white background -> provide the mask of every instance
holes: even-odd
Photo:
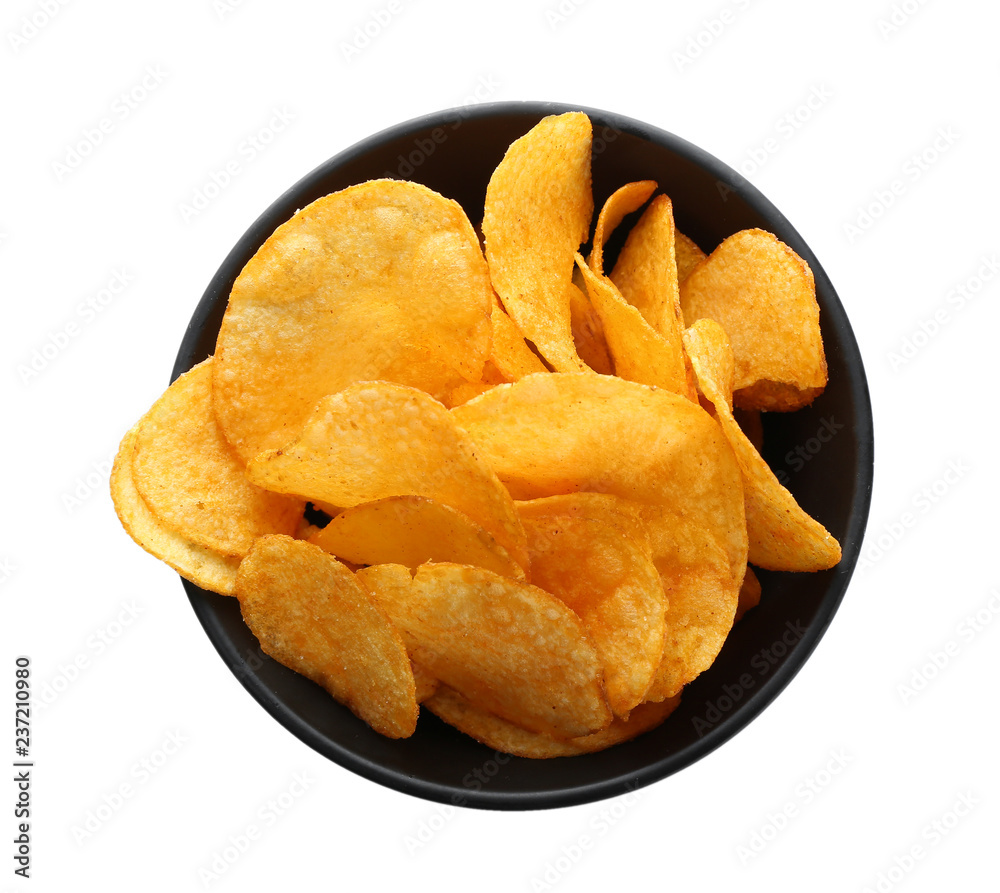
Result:
[[[3,163],[0,169],[2,468],[0,683],[12,739],[14,656],[31,655],[35,693],[57,693],[33,713],[33,878],[13,876],[14,807],[0,805],[0,890],[461,890],[777,889],[915,891],[994,889],[1000,786],[994,721],[1000,642],[996,437],[998,115],[997,7],[972,0],[805,4],[787,0],[706,0],[656,5],[635,0],[485,4],[441,0],[330,3],[190,0],[155,5],[111,0],[62,4],[8,0],[0,13]],[[793,222],[828,271],[851,318],[866,363],[876,418],[877,475],[863,567],[815,655],[778,700],[734,740],[688,769],[627,799],[530,814],[450,810],[366,782],[310,751],[260,709],[221,662],[203,633],[175,574],[134,545],[118,525],[107,490],[107,471],[120,437],[165,387],[185,325],[216,267],[250,222],[282,191],[328,157],[386,126],[471,100],[556,100],[617,111],[679,134],[744,172]],[[181,208],[233,159],[240,172],[201,212],[186,219]],[[263,833],[214,880],[204,873],[253,824]],[[105,117],[110,130],[75,167],[67,155]],[[118,273],[129,283],[101,305],[98,297]],[[249,159],[245,141],[254,134],[269,144]],[[77,830],[118,806],[85,840]],[[13,781],[0,784],[0,804],[14,803]],[[288,807],[264,828],[271,799]],[[13,760],[14,741],[3,740],[0,761]]]

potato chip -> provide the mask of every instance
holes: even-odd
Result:
[[[232,596],[240,558],[227,556],[197,544],[163,524],[151,511],[136,489],[133,481],[132,468],[137,425],[126,434],[122,441],[115,459],[110,477],[110,489],[115,510],[125,530],[138,545],[173,568],[183,577],[203,589]]]
[[[743,577],[747,546],[741,475],[731,448],[715,420],[701,406],[673,393],[616,378],[592,374],[554,373],[527,376],[513,384],[501,385],[450,412],[457,423],[469,433],[480,454],[517,499],[530,499],[585,490],[607,493],[673,511],[710,530],[730,560],[737,582]]]
[[[580,617],[601,661],[608,703],[616,716],[625,718],[641,701],[663,656],[666,607],[662,582],[647,550],[629,540],[618,528],[581,514],[571,515],[540,511],[549,500],[538,501],[521,517],[528,537],[533,584],[557,596]]]
[[[665,621],[666,626],[663,658],[645,697],[650,701],[658,701],[677,695],[684,686],[710,667],[722,649],[734,622],[741,580],[746,568],[741,568],[735,577],[726,555],[706,530],[677,515],[660,509],[649,525],[656,565],[660,572],[668,605]]]
[[[268,238],[235,281],[217,342],[214,376],[214,407],[222,432],[246,463],[262,450],[280,447],[298,432],[317,400],[356,381],[381,379],[413,386],[443,400],[463,381],[479,381],[490,349],[490,309],[492,300],[489,273],[475,234],[461,206],[421,185],[393,180],[375,180],[325,196],[300,211]]]
[[[576,351],[572,335],[569,286],[572,277],[574,253],[587,238],[594,207],[591,189],[591,158],[592,126],[586,114],[573,112],[545,118],[511,145],[490,179],[487,190],[483,226],[486,254],[492,283],[504,307],[525,337],[535,345],[544,359],[556,370],[579,371],[586,369]]]
[[[657,187],[656,181],[646,180],[626,184],[615,191],[605,202],[599,214],[594,233],[592,250],[587,263],[598,276],[604,275],[603,250],[607,240],[626,216],[636,211],[646,203]]]
[[[406,738],[415,731],[418,712],[414,676],[402,638],[378,604],[345,566],[316,546],[282,535],[269,535],[258,540],[239,566],[235,589],[245,623],[260,642],[261,650],[282,664],[316,682],[378,732],[391,738]]]
[[[791,571],[816,571],[832,567],[840,561],[841,551],[839,544],[824,527],[803,511],[789,491],[783,487],[735,421],[730,406],[731,389],[734,376],[734,358],[725,333],[720,325],[712,320],[700,320],[685,332],[685,343],[693,365],[700,390],[714,405],[720,425],[729,439],[738,460],[744,480],[750,563],[765,569]]]
[[[746,612],[759,604],[762,592],[761,584],[752,569],[748,566],[739,595],[737,609],[734,623],[742,619]]]
[[[590,369],[601,374],[613,374],[613,366],[600,317],[586,293],[586,287],[579,269],[575,269],[573,279],[569,286],[571,317],[571,327],[576,348],[579,356]]]
[[[681,289],[681,303],[686,326],[704,318],[716,320],[726,332],[735,360],[733,403],[740,408],[779,411],[790,411],[809,404],[824,388],[827,381],[827,368],[819,324],[819,311],[811,269],[794,251],[771,234],[758,229],[740,231],[723,241],[686,279]]]
[[[654,199],[630,232],[609,277],[625,301],[637,309],[645,320],[668,345],[671,365],[670,377],[678,384],[672,389],[693,400],[697,398],[693,375],[683,349],[683,319],[681,311],[674,241],[675,231],[671,201],[665,194]],[[677,390],[683,380],[683,390]]]
[[[639,546],[648,557],[652,555],[649,532],[641,513],[642,507],[637,503],[606,493],[580,491],[565,494],[515,502],[521,521],[544,519],[555,515],[594,519],[617,530],[634,545]]]
[[[586,266],[582,256],[577,254],[577,263],[584,277],[590,299],[598,312],[617,376],[629,381],[664,388],[675,393],[685,393],[688,387],[684,365],[683,353],[678,355],[665,340],[654,331],[635,308],[629,305],[607,277],[599,276]]]
[[[426,703],[427,708],[441,719],[495,751],[522,757],[540,759],[571,756],[596,752],[632,739],[660,725],[680,704],[680,696],[662,702],[639,705],[626,720],[617,717],[606,729],[584,736],[560,740],[540,733],[528,731],[485,710],[477,707],[456,691],[443,685]]]
[[[475,704],[525,728],[560,738],[580,736],[605,728],[613,718],[603,695],[600,662],[579,618],[556,597],[536,587],[477,568],[445,563],[424,565],[413,574],[402,565],[379,565],[359,570],[358,578],[370,590],[402,633],[412,658],[443,683],[457,690]]]
[[[422,704],[433,696],[441,688],[440,683],[432,674],[421,665],[411,660],[412,671],[414,676],[416,693],[415,697],[418,704]]]
[[[679,284],[683,283],[698,264],[707,257],[704,251],[692,240],[674,227],[674,250]]]
[[[527,344],[521,332],[510,318],[494,293],[494,299],[491,313],[492,335],[492,344],[490,360],[506,381],[515,381],[527,374],[547,371],[543,363]]]
[[[481,459],[473,442],[438,401],[417,389],[386,382],[359,382],[319,401],[297,439],[283,448],[262,453],[250,463],[246,471],[252,482],[271,490],[345,507],[395,496],[424,496],[460,511],[488,531],[520,566],[527,568],[526,539],[511,498],[488,464]]]
[[[159,522],[194,543],[221,554],[243,557],[257,537],[270,533],[293,534],[303,513],[304,501],[262,490],[246,480],[243,464],[219,432],[212,408],[211,384],[213,360],[209,358],[179,377],[153,405],[137,426],[131,476],[137,490]]]
[[[524,580],[525,572],[487,531],[453,508],[421,496],[398,496],[361,504],[345,510],[332,519],[329,524],[311,536],[309,541],[330,553],[360,566],[376,564],[403,564],[411,570],[428,561],[464,564],[485,568],[503,576]]]

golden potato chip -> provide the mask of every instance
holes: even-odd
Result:
[[[483,227],[486,256],[493,285],[512,321],[555,370],[580,371],[586,369],[574,347],[568,286],[572,277],[574,253],[587,238],[594,207],[591,189],[591,122],[585,114],[574,112],[544,118],[527,133],[512,143],[491,178],[487,189]]]
[[[503,308],[495,294],[491,315],[492,333],[493,337],[490,358],[493,364],[506,381],[515,381],[527,374],[547,371],[543,363],[527,344],[522,334]]]
[[[839,544],[824,527],[802,510],[790,492],[783,487],[735,421],[730,406],[734,367],[733,353],[722,327],[712,320],[703,319],[697,322],[685,332],[685,341],[701,392],[714,405],[720,425],[729,439],[739,463],[744,480],[750,563],[765,569],[791,571],[816,571],[832,567],[840,561],[841,551]]]
[[[565,494],[515,502],[517,511],[523,523],[528,520],[540,520],[556,515],[564,515],[573,518],[591,518],[616,529],[633,544],[641,548],[645,555],[652,556],[649,532],[641,513],[642,507],[637,503],[606,493],[579,491]]]
[[[761,584],[752,569],[748,566],[739,595],[736,614],[734,622],[738,621],[744,616],[746,612],[759,604],[762,592]]]
[[[110,477],[110,489],[115,510],[125,530],[138,545],[174,569],[183,577],[203,589],[232,596],[240,558],[223,555],[213,550],[196,544],[177,532],[165,526],[151,511],[136,489],[133,481],[132,468],[137,425],[124,436],[115,459]]]
[[[443,683],[457,690],[473,703],[527,729],[563,738],[587,734],[607,727],[612,717],[602,691],[600,662],[578,616],[553,595],[531,585],[508,579],[483,569],[445,563],[424,565],[413,574],[402,565],[379,565],[360,570],[357,577],[370,590],[402,633],[412,658]]]
[[[808,404],[826,387],[827,368],[819,324],[819,308],[816,300],[814,278],[808,265],[790,248],[771,234],[758,229],[743,230],[727,238],[688,276],[680,290],[685,325],[690,326],[701,318],[714,319],[726,331],[735,359],[733,402],[741,408],[780,411],[794,410]]]
[[[602,663],[607,701],[616,716],[625,718],[642,700],[663,657],[666,607],[663,584],[647,550],[629,540],[619,528],[580,514],[541,513],[539,503],[551,505],[550,501],[536,501],[522,519],[527,534],[533,584],[557,596],[580,617]]]
[[[540,733],[528,731],[475,705],[453,689],[442,686],[426,703],[427,708],[441,719],[495,751],[523,757],[539,759],[572,756],[596,752],[632,739],[660,725],[680,703],[680,696],[662,702],[639,705],[626,720],[617,717],[606,729],[584,736],[560,740]]]
[[[270,533],[293,534],[303,513],[304,501],[262,490],[246,480],[243,464],[219,432],[212,408],[211,384],[213,360],[209,358],[176,379],[138,423],[132,467],[133,484],[159,522],[196,544],[222,554],[243,557],[257,537]]]
[[[645,321],[637,309],[626,302],[611,280],[592,271],[578,253],[577,263],[585,279],[589,296],[599,314],[617,375],[626,380],[662,388],[687,397],[689,389],[683,351],[679,353]]]
[[[251,462],[246,471],[251,481],[270,490],[346,507],[394,496],[424,496],[460,511],[492,534],[518,564],[527,568],[526,538],[511,498],[490,467],[479,455],[473,442],[438,401],[417,389],[387,382],[359,382],[318,401],[297,439],[281,449],[264,451]]]
[[[259,641],[262,650],[280,663],[316,682],[376,731],[391,738],[406,738],[415,731],[418,712],[414,676],[402,638],[381,608],[344,565],[317,547],[281,534],[260,537],[240,565],[235,588],[244,620]]]
[[[677,695],[683,687],[711,666],[725,642],[734,621],[741,581],[745,568],[740,569],[738,577],[734,575],[726,555],[707,530],[678,515],[660,509],[649,524],[656,565],[660,572],[668,604],[663,657],[645,700],[658,701]]]
[[[298,212],[268,238],[235,281],[217,342],[213,379],[215,412],[224,435],[246,463],[262,450],[281,447],[300,429],[317,400],[356,381],[381,379],[413,386],[443,400],[463,381],[479,381],[490,349],[490,309],[492,300],[489,273],[475,234],[461,206],[421,185],[393,180],[375,180],[325,196]]]
[[[630,232],[609,277],[625,300],[642,314],[643,318],[663,339],[669,347],[671,362],[671,376],[679,383],[683,374],[684,390],[676,391],[697,400],[693,374],[683,348],[683,319],[681,311],[674,241],[675,231],[671,201],[665,194],[654,199]]]
[[[415,697],[418,704],[422,704],[434,695],[440,688],[440,682],[427,670],[421,665],[411,661],[411,665],[414,677],[416,690]]]
[[[598,276],[604,276],[603,251],[606,241],[627,215],[636,211],[646,202],[657,188],[656,181],[647,180],[628,183],[616,190],[605,202],[599,214],[595,228],[591,253],[587,263]]]
[[[448,506],[420,496],[398,496],[361,504],[343,511],[310,537],[310,542],[339,557],[360,566],[379,564],[401,564],[413,570],[425,562],[448,562],[485,568],[501,575],[524,580],[525,572],[488,532],[463,514]]]
[[[674,250],[679,284],[684,282],[697,265],[707,257],[704,251],[691,239],[675,228],[674,235]]]
[[[612,377],[592,374],[552,373],[526,376],[514,384],[501,385],[450,412],[457,423],[469,433],[482,456],[517,499],[531,499],[585,490],[608,493],[641,503],[665,507],[710,530],[729,558],[738,582],[745,569],[747,544],[741,475],[731,447],[714,419],[699,405],[673,393]]]
[[[569,285],[571,317],[571,327],[576,348],[581,359],[592,370],[601,374],[612,374],[613,366],[600,317],[586,293],[586,287],[579,269],[574,269],[573,281]]]

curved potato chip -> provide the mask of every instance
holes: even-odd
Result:
[[[592,250],[587,263],[598,276],[604,275],[603,250],[607,240],[627,215],[636,211],[646,202],[657,188],[657,182],[652,180],[630,182],[616,190],[605,202],[599,214],[594,233]]]
[[[424,565],[413,574],[401,565],[379,565],[363,569],[357,574],[401,631],[412,657],[440,681],[465,695],[471,702],[525,728],[563,738],[586,734],[605,728],[613,719],[602,691],[600,662],[579,618],[555,596],[536,587],[505,578],[482,569],[444,563]]]
[[[164,525],[151,511],[136,489],[133,481],[132,466],[135,444],[136,425],[124,436],[115,459],[110,477],[110,489],[115,510],[125,530],[139,546],[174,569],[183,577],[203,589],[225,595],[232,595],[240,558],[232,556],[226,556],[197,544]]]
[[[491,533],[517,563],[526,568],[528,564],[525,535],[510,496],[487,463],[480,459],[474,443],[439,402],[416,388],[379,381],[356,383],[319,401],[296,440],[281,449],[263,452],[247,466],[249,480],[270,490],[346,507],[394,496],[424,496],[458,510]]]
[[[348,508],[336,516],[322,529],[312,535],[309,541],[330,553],[360,566],[379,564],[401,564],[412,570],[428,561],[457,563],[481,567],[515,579],[525,580],[525,572],[487,531],[460,512],[444,504],[419,496],[396,496]]]
[[[669,508],[711,531],[728,556],[737,582],[742,579],[746,562],[747,541],[741,474],[732,450],[715,420],[701,406],[673,393],[612,377],[593,374],[553,373],[526,376],[514,384],[501,385],[450,412],[458,424],[468,432],[483,457],[517,499],[531,499],[583,490],[608,493],[640,503]]]
[[[746,612],[759,604],[762,592],[762,587],[752,568],[748,567],[740,590],[736,614],[734,623],[740,620]]]
[[[447,723],[495,751],[522,757],[540,759],[571,756],[596,752],[632,739],[660,725],[680,704],[680,696],[659,703],[641,704],[632,712],[627,720],[616,718],[606,729],[584,736],[561,740],[522,728],[472,704],[467,698],[446,686],[442,686],[426,703],[426,707]]]
[[[416,690],[415,697],[418,704],[421,704],[433,696],[440,688],[440,682],[427,670],[421,665],[411,661],[411,665],[414,677]]]
[[[675,228],[674,235],[674,250],[679,284],[683,283],[698,264],[707,257],[706,253],[691,239]]]
[[[592,129],[590,119],[583,113],[575,112],[546,117],[511,144],[488,183],[483,222],[485,252],[493,285],[512,321],[555,370],[580,371],[586,369],[573,344],[568,286],[572,278],[574,254],[587,237],[593,212],[591,185],[591,155]]]
[[[772,234],[758,229],[743,230],[727,238],[690,274],[681,287],[681,303],[686,326],[704,318],[716,320],[726,332],[735,359],[733,403],[740,408],[785,411],[808,405],[827,385],[827,368],[819,324],[819,311],[812,272],[804,260]]]
[[[765,569],[791,571],[816,571],[832,567],[840,561],[841,551],[839,544],[824,527],[806,513],[777,478],[737,424],[729,407],[734,364],[732,351],[723,328],[712,320],[703,319],[697,322],[685,332],[685,343],[694,368],[700,390],[715,407],[718,419],[735,452],[744,480],[750,563]]]
[[[347,567],[317,547],[281,534],[259,538],[240,565],[234,589],[245,622],[259,641],[262,650],[280,663],[318,683],[376,731],[391,738],[406,738],[415,731],[418,712],[415,681],[403,640],[382,609]]]
[[[580,357],[589,368],[600,374],[612,374],[613,366],[600,317],[586,293],[586,287],[579,269],[574,269],[573,281],[569,285],[571,317],[571,326],[575,345]]]
[[[607,700],[616,716],[624,718],[641,702],[663,657],[666,607],[663,584],[647,550],[629,540],[618,528],[582,514],[574,516],[551,512],[546,514],[537,503],[523,517],[531,559],[532,583],[556,596],[580,617],[602,663]]]
[[[542,519],[555,515],[564,515],[573,518],[590,518],[615,528],[632,543],[640,547],[645,555],[652,556],[652,552],[648,528],[641,514],[642,507],[637,503],[606,493],[579,491],[565,494],[515,502],[521,521]]]
[[[264,449],[281,447],[299,430],[318,399],[356,381],[382,379],[417,387],[443,400],[463,381],[479,381],[490,349],[490,309],[492,298],[488,269],[471,225],[460,205],[417,183],[376,179],[318,199],[279,227],[249,261],[234,284],[217,342],[214,376],[214,406],[222,432],[246,463]]]
[[[609,277],[625,301],[637,309],[645,320],[666,342],[671,360],[670,375],[677,385],[673,390],[696,401],[697,397],[693,374],[683,348],[683,319],[681,311],[675,248],[675,230],[671,200],[665,195],[658,195],[650,204],[630,232]]]
[[[678,353],[673,346],[650,326],[637,309],[626,301],[611,280],[604,276],[599,276],[586,266],[581,255],[577,254],[577,262],[586,282],[588,293],[599,315],[617,375],[626,380],[662,388],[689,397],[689,387],[683,352]]]
[[[521,332],[510,318],[494,293],[494,301],[491,313],[491,319],[493,338],[490,359],[506,381],[515,381],[527,374],[547,371],[543,363],[527,344]]]
[[[213,361],[210,357],[176,379],[137,424],[132,472],[135,487],[159,522],[192,542],[221,554],[242,557],[256,538],[269,533],[294,533],[303,512],[305,502],[263,490],[247,481],[241,461],[219,431],[212,408],[211,382]]]
[[[656,566],[659,570],[668,603],[663,657],[645,700],[658,701],[677,695],[685,685],[710,667],[718,655],[733,625],[744,568],[735,576],[726,555],[707,530],[674,513],[660,510],[648,519]]]

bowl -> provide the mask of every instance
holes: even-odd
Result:
[[[388,129],[332,157],[285,192],[250,227],[221,264],[194,313],[177,355],[173,378],[213,353],[231,286],[245,264],[275,228],[312,200],[356,183],[385,176],[418,181],[461,203],[474,223],[480,219],[489,177],[510,144],[544,116],[578,109],[589,114],[594,127],[593,182],[597,206],[617,187],[632,180],[654,179],[672,199],[678,227],[708,252],[730,233],[755,226],[774,233],[808,262],[814,272],[830,380],[824,394],[804,411],[765,415],[766,459],[806,511],[818,519],[843,545],[843,559],[834,569],[814,574],[760,573],[763,600],[735,626],[714,665],[685,688],[679,708],[662,726],[632,741],[595,754],[535,761],[496,753],[423,711],[413,737],[394,741],[376,734],[315,684],[268,658],[243,622],[237,601],[184,583],[196,615],[227,666],[267,712],[315,751],[365,778],[410,795],[458,806],[511,810],[561,807],[612,797],[669,777],[727,742],[773,702],[812,653],[836,613],[857,562],[869,508],[873,474],[873,429],[870,400],[861,357],[848,318],[826,273],[790,222],[738,173],[694,145],[653,126],[606,111],[552,103],[526,102],[492,104],[438,112]],[[617,248],[608,245],[609,267]]]

